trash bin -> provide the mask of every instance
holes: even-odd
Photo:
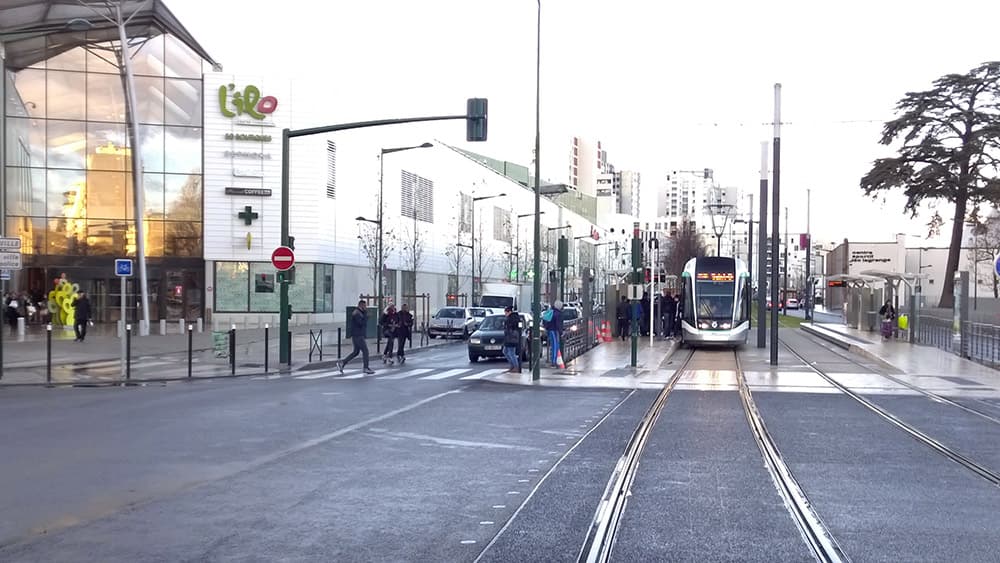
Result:
[[[372,339],[376,337],[377,325],[378,320],[372,309],[368,308],[367,328],[365,337],[368,339]],[[346,338],[352,338],[352,326],[351,319],[354,312],[357,308],[356,306],[348,306],[346,309]]]

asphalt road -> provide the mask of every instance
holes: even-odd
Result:
[[[578,553],[609,477],[635,427],[655,396],[656,390],[564,388],[503,385],[481,379],[505,367],[500,361],[469,364],[463,345],[415,354],[405,366],[383,369],[373,378],[324,368],[293,375],[175,383],[124,388],[0,388],[0,561],[574,561]],[[830,530],[854,561],[992,560],[1000,545],[994,517],[1000,512],[1000,490],[896,429],[845,396],[834,393],[754,391],[757,404],[785,460]],[[763,465],[735,393],[730,390],[674,390],[642,456],[613,556],[619,561],[806,561],[810,558]],[[873,400],[988,466],[997,466],[995,425],[919,396],[872,395]],[[874,368],[849,361],[804,338],[791,341],[810,360],[841,374]],[[745,352],[747,370],[764,369],[752,348]]]

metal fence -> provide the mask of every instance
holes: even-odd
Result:
[[[993,367],[1000,367],[1000,326],[975,322],[964,322],[961,333],[955,330],[955,320],[929,316],[921,316],[916,334],[916,342],[923,345],[933,346],[939,349],[960,355],[974,361]]]

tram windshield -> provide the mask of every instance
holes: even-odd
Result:
[[[732,320],[735,294],[735,283],[732,273],[710,276],[699,273],[696,283],[696,309],[697,317],[702,320]]]

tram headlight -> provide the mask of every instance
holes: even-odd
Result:
[[[707,330],[710,329],[710,323],[707,321],[700,321],[698,324],[698,328],[703,330]]]
[[[724,322],[720,324],[720,328],[723,329],[730,329],[732,328],[732,324],[729,322]]]

